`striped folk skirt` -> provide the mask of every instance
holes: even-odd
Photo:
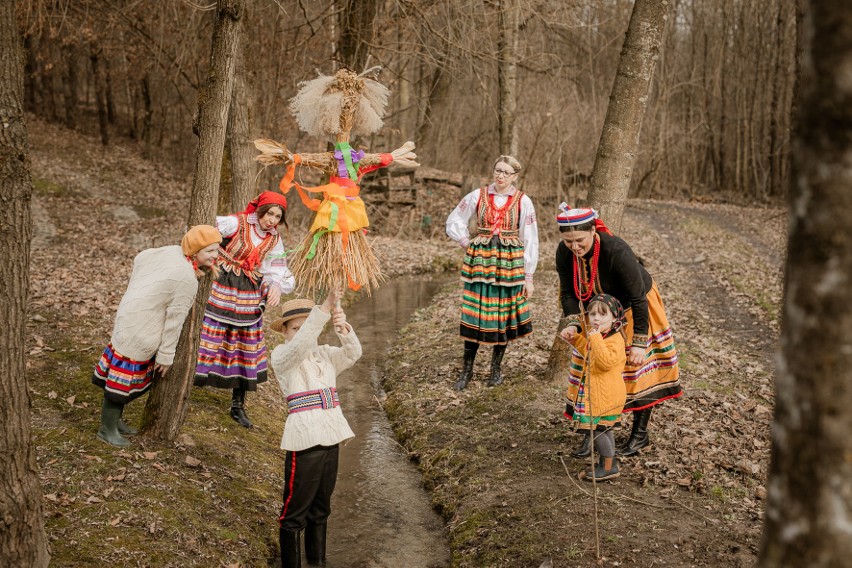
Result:
[[[117,404],[126,404],[145,393],[150,387],[154,377],[155,357],[145,361],[139,361],[128,358],[115,351],[110,342],[105,349],[93,372],[92,383],[103,389],[105,398]]]
[[[679,378],[678,358],[673,335],[655,282],[647,295],[649,314],[649,340],[644,363],[639,366],[626,366],[623,375],[627,393],[627,399],[622,413],[646,409],[669,399],[680,397],[683,393]],[[574,415],[575,409],[582,414],[581,380],[584,372],[584,359],[576,349],[572,349],[572,353],[568,379],[567,400],[565,415],[570,418]],[[627,337],[626,341],[628,353],[632,342],[633,332],[632,310],[626,310],[627,325],[625,327]]]
[[[245,275],[237,275],[223,271],[220,277],[213,285],[203,320],[194,381],[196,386],[212,386],[217,388],[236,389],[255,391],[258,384],[267,381],[267,355],[264,337],[262,316],[265,308],[265,301],[259,282],[255,283]]]
[[[589,416],[587,403],[588,401],[588,394],[586,390],[586,383],[581,383],[568,401],[575,401],[571,407],[566,409],[566,417],[577,422],[577,428],[581,430],[587,430],[591,429],[591,424],[594,423],[596,431],[602,431],[615,425],[620,422],[621,414],[616,410],[616,414]],[[569,398],[572,394],[569,392]]]
[[[461,274],[464,289],[462,301],[460,334],[463,339],[484,344],[505,344],[517,338],[530,334],[532,330],[531,316],[526,298],[523,293],[524,280],[524,250],[522,246],[502,244],[497,236],[482,244],[472,243],[467,249]]]

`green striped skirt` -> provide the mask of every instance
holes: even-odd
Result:
[[[460,334],[463,339],[484,344],[503,344],[532,332],[531,316],[526,298],[523,293],[525,280],[523,246],[502,244],[497,236],[484,243],[473,242],[467,249],[461,274],[464,287],[461,314]]]

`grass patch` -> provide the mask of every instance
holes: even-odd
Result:
[[[32,177],[33,190],[36,195],[48,197],[71,197],[74,195],[72,191],[65,187],[57,183],[42,178]]]

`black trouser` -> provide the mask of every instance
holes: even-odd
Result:
[[[280,528],[295,531],[303,530],[307,523],[320,524],[326,522],[331,512],[330,501],[336,483],[339,449],[338,445],[332,446],[315,446],[298,452],[288,451],[286,455],[283,496],[283,505],[279,519]]]

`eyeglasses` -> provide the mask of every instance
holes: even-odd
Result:
[[[516,172],[512,171],[510,171],[494,168],[493,172],[495,176],[503,176],[507,177],[510,176],[515,175]]]

